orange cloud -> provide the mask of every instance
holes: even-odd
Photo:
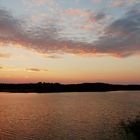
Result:
[[[0,53],[0,58],[9,58],[11,55],[8,53]]]

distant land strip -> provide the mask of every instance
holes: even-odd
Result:
[[[52,83],[38,82],[40,83],[36,83],[20,84],[9,84],[1,83],[0,86],[0,92],[11,92],[28,93],[34,93],[32,92],[39,93],[45,93],[62,92],[97,92],[114,91],[127,91],[132,90],[130,91],[136,90],[140,90],[140,85],[121,85],[117,84],[99,83],[90,83],[72,84],[68,84]]]

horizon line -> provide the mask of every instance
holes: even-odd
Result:
[[[73,83],[67,83],[53,82],[33,82],[19,83],[9,83],[5,82],[7,83],[1,83],[0,81],[0,84],[14,84],[12,85],[17,84],[17,85],[26,84],[54,84],[67,85],[74,85],[87,84],[102,84],[115,85],[140,85],[140,83],[138,84],[136,84],[132,83],[134,84],[128,83],[130,84],[115,83],[101,82],[87,82]]]

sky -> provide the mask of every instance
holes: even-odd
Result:
[[[98,82],[126,84],[140,84],[140,5],[140,0],[0,0],[0,83],[12,83],[49,82],[72,83]]]

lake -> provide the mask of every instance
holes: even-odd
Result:
[[[119,129],[119,124],[120,122],[129,118],[133,118],[140,113],[140,91],[118,91],[114,92],[107,92],[73,93],[48,93],[44,94],[30,93],[0,93],[0,140],[123,140],[127,139],[123,131]]]

